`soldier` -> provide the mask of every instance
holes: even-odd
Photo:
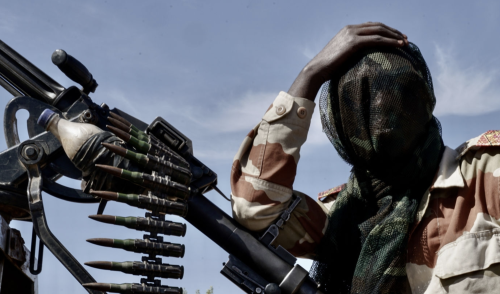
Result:
[[[431,77],[424,60],[416,46],[408,42],[406,35],[381,23],[367,23],[343,28],[303,69],[287,93],[281,92],[264,115],[261,122],[246,136],[234,158],[231,175],[233,217],[250,230],[259,232],[268,227],[288,206],[294,194],[303,199],[275,241],[296,256],[316,259],[311,273],[326,293],[495,293],[500,285],[500,202],[500,131],[490,131],[466,142],[454,150],[442,144],[440,123],[432,114],[435,102]],[[301,146],[305,142],[315,104],[314,100],[322,84],[328,81],[321,96],[320,107],[323,129],[343,159],[354,167],[347,183],[320,194],[320,200],[316,201],[292,188]]]

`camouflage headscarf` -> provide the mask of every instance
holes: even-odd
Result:
[[[320,103],[320,111],[324,131],[344,160],[353,166],[351,175],[345,188],[339,194],[329,213],[329,225],[318,251],[318,257],[311,271],[311,275],[326,293],[400,293],[402,285],[406,285],[406,247],[419,202],[425,192],[431,185],[444,150],[439,122],[432,114],[435,104],[435,99],[430,73],[419,50],[414,44],[401,48],[379,49],[367,51],[352,59],[339,76],[324,87]]]

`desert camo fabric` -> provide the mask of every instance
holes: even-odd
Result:
[[[231,174],[232,201],[233,217],[239,222],[253,231],[262,231],[271,225],[290,204],[292,197],[294,193],[303,199],[293,213],[290,219],[275,241],[296,256],[313,258],[315,248],[323,236],[327,220],[325,212],[320,205],[311,198],[292,189],[300,156],[300,148],[306,139],[315,103],[306,99],[293,97],[284,92],[280,93],[263,117],[262,121],[246,136],[234,158]]]
[[[500,140],[491,139],[500,134],[500,131],[490,131],[466,142],[454,150],[446,146],[432,187],[422,194],[408,246],[408,255],[406,266],[409,288],[400,293],[432,294],[437,293],[495,293],[500,287],[500,212]],[[316,246],[324,232],[327,211],[321,209],[326,202],[334,203],[340,191],[346,188],[344,184],[318,194],[322,202],[318,204],[308,197],[291,189],[283,190],[283,202],[272,202],[267,195],[276,195],[276,178],[289,176],[288,165],[282,164],[272,170],[273,175],[268,175],[261,181],[261,185],[251,184],[250,178],[258,178],[256,171],[247,181],[242,171],[246,170],[249,155],[253,152],[261,152],[267,142],[257,136],[260,124],[264,124],[265,136],[276,137],[272,142],[287,146],[288,136],[301,139],[293,145],[297,155],[307,135],[308,121],[282,118],[296,115],[292,110],[277,117],[270,112],[286,100],[306,107],[310,114],[315,104],[280,92],[265,117],[272,122],[263,121],[246,136],[234,160],[231,178],[234,217],[245,226],[255,231],[261,231],[274,221],[287,206],[293,193],[300,195],[304,200],[284,228],[275,244],[284,246],[296,256],[314,258]],[[260,170],[269,170],[275,161],[260,161]],[[273,135],[274,131],[282,131],[289,130],[285,136]],[[306,122],[296,129],[297,122]],[[282,126],[269,129],[270,124]],[[465,244],[460,247],[453,244]],[[275,210],[269,213],[270,208]],[[253,143],[257,137],[257,143]]]
[[[491,138],[499,135],[500,131],[489,131],[463,144],[455,150],[447,148],[443,156],[435,182],[428,192],[422,199],[417,217],[417,224],[408,242],[408,258],[406,266],[411,292],[416,294],[451,293],[498,293],[500,286],[500,140]]]

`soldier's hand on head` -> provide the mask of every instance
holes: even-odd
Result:
[[[331,78],[333,73],[351,56],[356,52],[365,48],[382,46],[393,47],[401,47],[408,44],[407,37],[399,31],[381,23],[373,22],[369,22],[357,25],[349,25],[340,30],[318,54],[307,64],[289,89],[288,93],[294,96],[306,98],[313,101],[322,84]]]

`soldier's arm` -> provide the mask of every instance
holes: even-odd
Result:
[[[261,122],[247,135],[234,159],[231,174],[232,202],[234,218],[249,229],[255,231],[262,231],[272,224],[290,204],[293,192],[303,199],[279,235],[277,242],[297,256],[310,256],[315,246],[321,239],[326,222],[326,215],[322,208],[308,196],[292,190],[298,164],[300,148],[306,139],[315,103],[307,99],[294,97],[282,91],[263,117]]]
[[[293,192],[303,200],[295,210],[276,241],[296,256],[312,257],[316,246],[320,242],[327,224],[326,211],[308,196],[292,190],[299,158],[299,151],[306,138],[315,104],[314,100],[322,84],[330,79],[332,75],[346,59],[358,50],[371,46],[402,46],[407,44],[406,36],[398,31],[379,23],[367,23],[359,25],[346,26],[315,56],[299,74],[287,93],[281,92],[265,114],[261,122],[247,135],[233,161],[231,179],[233,215],[236,220],[251,230],[260,231],[272,224],[289,205]]]

